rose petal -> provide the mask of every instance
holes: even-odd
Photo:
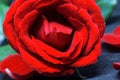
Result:
[[[77,61],[72,64],[71,63],[71,67],[82,67],[95,63],[97,60],[98,56],[100,56],[101,50],[100,51],[101,46],[100,39],[99,39],[94,47],[93,47],[91,52],[86,56],[80,57]]]
[[[83,50],[84,49],[88,39],[88,32],[86,27],[83,23],[78,20],[74,18],[70,17],[69,20],[73,26],[74,26],[75,30],[80,32],[81,35],[82,33],[83,40],[84,38],[83,43],[81,41],[76,48],[78,49],[75,49],[72,53],[74,53],[74,55],[72,54],[72,57],[73,59],[79,55],[82,49]]]
[[[120,26],[116,26],[118,27],[114,29],[113,34],[118,35],[120,35]]]
[[[33,7],[36,2],[35,0],[28,0],[23,3],[25,4],[19,5],[21,6],[17,8],[17,11],[15,15],[14,16],[14,23],[16,31],[17,32],[19,32],[19,26],[20,28],[19,24],[25,15],[32,11]],[[29,21],[29,20],[30,19],[26,20]],[[31,9],[30,7],[31,5]]]
[[[2,72],[2,70],[0,66],[0,72]],[[1,66],[1,61],[0,60],[0,64]]]
[[[38,43],[42,50],[46,51],[46,52],[48,55],[59,59],[60,58],[64,58],[69,57],[74,50],[77,45],[78,45],[81,40],[82,43],[82,37],[80,33],[76,31],[74,34],[72,42],[69,49],[67,51],[63,52],[61,52],[57,50],[56,49],[51,47],[43,42],[39,40],[38,39]],[[37,40],[37,39],[36,38],[36,40]],[[40,46],[41,45],[43,46]],[[61,56],[61,54],[62,54],[62,55]]]
[[[108,33],[104,34],[104,35],[102,39],[102,41],[106,43],[115,47],[120,47],[120,36],[118,35],[113,34],[109,33]]]
[[[79,9],[82,8],[86,10],[87,10],[87,4],[86,0],[71,0],[73,4],[77,6]]]
[[[70,3],[66,3],[66,4],[61,5],[57,7],[57,11],[63,15],[67,18],[69,17],[73,17],[76,16],[76,13],[78,9],[76,6]],[[69,13],[69,14],[68,15],[68,13]]]
[[[91,49],[92,47],[96,42],[99,36],[99,31],[98,27],[92,20],[91,14],[90,16],[87,12],[86,10],[85,12],[85,10],[81,8],[80,10],[77,10],[77,7],[71,4],[63,4],[65,5],[61,5],[58,7],[58,11],[62,14],[68,17],[69,17],[73,16],[71,17],[76,18],[83,22],[84,22],[84,25],[85,23],[88,28],[89,35],[89,39],[87,44],[88,44],[85,51],[84,50],[84,55],[87,55]],[[66,14],[69,13],[71,14]]]
[[[98,6],[94,0],[85,0],[87,1],[88,11],[88,12],[91,16],[94,23],[96,23],[96,26],[97,24],[99,29],[100,35],[102,38],[105,28],[105,22],[103,16],[101,14],[101,10],[99,6],[98,8]]]
[[[19,29],[18,31],[19,27],[18,25],[19,23],[24,17],[24,16],[33,10],[37,10],[42,8],[53,4],[54,2],[54,4],[58,1],[56,0],[47,0],[43,1],[39,0],[38,1],[34,0],[25,0],[27,1],[22,0],[17,0],[15,6],[14,14],[15,12],[14,19],[14,23],[16,27],[16,30],[18,33]],[[40,10],[40,14],[42,11],[43,10]],[[22,2],[24,1],[24,3]],[[17,11],[16,9],[17,7]],[[18,5],[18,3],[19,3],[19,4]]]
[[[63,51],[67,49],[71,41],[72,35],[72,29],[69,27],[56,22],[50,22],[48,23],[47,19],[44,17],[42,17],[43,19],[41,23],[41,17],[40,20],[38,20],[37,24],[36,22],[37,27],[32,29],[32,33],[35,37],[36,38],[37,38],[48,44],[53,47],[59,50]],[[33,30],[34,29],[36,30]]]
[[[46,42],[51,45],[55,48],[62,51],[66,50],[69,46],[70,42],[71,44],[72,33],[72,29],[68,27],[67,29],[67,26],[61,25],[57,23],[51,22],[50,24],[49,22],[50,32],[49,31],[48,35],[46,35]]]
[[[84,24],[77,19],[73,18],[74,17],[69,17],[69,22],[71,22],[71,23],[74,27],[75,30],[81,32],[82,35],[84,39],[83,42],[84,42],[83,46],[85,46],[87,42],[88,38],[88,32],[86,27],[85,24]]]
[[[55,22],[49,22],[49,26],[50,28],[55,27],[58,33],[71,34],[72,32],[72,28],[69,27]],[[51,28],[51,30],[52,30],[52,29]]]
[[[87,24],[85,25],[87,26],[89,31],[88,30],[89,34],[89,39],[87,44],[88,44],[84,53],[84,55],[87,55],[91,49],[92,47],[96,42],[99,36],[99,30],[97,24],[95,24],[92,20],[91,14],[90,16],[87,11],[81,8],[78,10],[78,9],[75,5],[68,3],[69,4],[60,5],[57,9],[58,11],[66,17],[71,17],[76,18],[85,23],[83,24]],[[66,14],[69,13],[71,14]]]
[[[99,37],[99,33],[98,26],[92,21],[91,17],[84,9],[80,9],[78,12],[78,16],[80,20],[81,18],[85,23],[88,29],[89,39],[88,37],[88,42],[86,46],[84,53],[83,51],[84,55],[87,55],[92,48],[94,44],[95,44]]]
[[[4,33],[9,42],[14,49],[19,52],[18,48],[16,44],[16,40],[17,38],[16,34],[14,30],[13,16],[13,10],[15,2],[14,4],[14,1],[6,15],[6,17],[4,21],[3,26]]]
[[[18,54],[13,54],[11,55],[10,55],[2,61],[0,65],[1,71],[7,74],[11,77],[15,79],[16,78],[21,77],[25,77],[29,75],[30,78],[30,72],[31,74],[34,70],[31,68],[24,62],[23,61],[20,55]]]
[[[29,35],[29,33],[30,25],[31,27],[33,23],[36,19],[38,15],[38,11],[34,10],[32,11],[25,16],[21,21],[19,24],[19,37],[27,48],[32,51],[35,51],[34,44],[31,39]],[[32,17],[32,18],[31,19],[31,17]]]
[[[43,9],[41,8],[43,8],[50,5],[54,4],[58,1],[56,0],[48,0],[42,1],[44,0],[40,1],[42,0],[35,1],[37,0],[26,0],[28,1],[24,1],[24,3],[17,8],[17,12],[16,13],[14,16],[14,21],[16,28],[17,33],[19,30],[18,31],[19,27],[18,25],[25,15],[32,11],[33,10],[39,10],[39,14],[44,11],[42,11]],[[42,10],[41,11],[41,9],[42,9]]]
[[[33,37],[33,42],[35,42],[36,48],[37,49],[37,52],[36,53],[39,53],[40,56],[42,56],[44,59],[47,60],[48,62],[52,62],[53,63],[56,64],[56,61],[53,60],[49,58],[46,58],[45,56],[50,57],[47,55],[48,53],[47,52],[48,50],[47,50],[48,48],[46,48],[44,47],[44,51],[43,48],[40,47],[42,44],[39,45],[38,43],[39,43],[39,40],[37,40]],[[69,54],[71,54],[71,57],[70,58],[66,58],[64,59],[64,63],[66,61],[68,62],[68,60],[73,59],[79,55],[82,49],[83,43],[82,40],[77,45],[72,53],[72,52],[71,53],[69,52]],[[84,34],[84,32],[86,32],[86,30],[85,30],[86,28],[81,26],[81,29],[79,34]],[[61,53],[59,51],[60,55],[63,54],[64,57],[66,57],[64,56],[67,52],[65,52],[63,53],[62,51]],[[74,45],[76,45],[74,43],[70,46],[74,48]],[[53,54],[54,52],[53,50],[49,50],[52,51],[51,54]],[[79,39],[77,36],[73,38],[77,38]],[[58,55],[58,53],[57,52],[55,52]],[[82,36],[81,36],[81,39],[82,39]],[[76,41],[73,40],[76,43]],[[62,60],[63,60],[63,57]],[[47,49],[45,50],[45,49]],[[85,34],[86,35],[86,34]],[[86,36],[85,36],[86,37]],[[46,53],[46,54],[45,53]],[[63,63],[62,64],[63,64]]]
[[[30,53],[27,53],[25,49],[24,51],[24,49],[20,43],[18,43],[20,47],[20,51],[23,53],[21,54],[23,58],[27,63],[31,65],[32,69],[33,68],[41,74],[47,76],[66,76],[70,75],[74,73],[74,70],[72,69],[68,69],[70,68],[65,69],[61,67],[60,68],[57,64],[57,66],[53,65],[53,66],[46,63],[44,61],[42,62],[43,61],[36,58],[34,57],[36,56],[31,56],[32,54],[30,56]]]
[[[63,64],[65,63],[55,58],[49,56],[46,52],[47,51],[45,51],[42,49],[41,48],[39,44],[38,43],[40,42],[33,37],[32,38],[32,39],[35,45],[36,49],[36,54],[37,54],[42,57],[42,58],[48,62],[50,62],[54,64]]]
[[[34,9],[39,10],[41,12],[42,12],[44,8],[53,8],[57,5],[55,4],[58,4],[58,0],[38,0],[39,1],[37,5],[36,5]],[[35,1],[36,1],[36,0],[35,0]]]
[[[120,70],[120,62],[117,62],[113,63],[113,68],[117,70]]]
[[[46,73],[50,73],[61,72],[61,70],[57,68],[54,68],[54,66],[50,66],[49,64],[44,61],[40,60],[40,57],[38,60],[38,58],[34,56],[35,55],[29,52],[28,53],[26,49],[23,49],[25,48],[21,45],[22,44],[18,42],[19,48],[21,53],[20,53],[24,61],[27,63],[38,72],[41,74]]]

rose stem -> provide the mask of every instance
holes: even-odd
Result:
[[[77,73],[78,77],[83,79],[88,78],[82,75],[81,74],[79,70],[80,69],[75,68],[75,70]]]

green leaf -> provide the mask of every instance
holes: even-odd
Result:
[[[0,49],[0,61],[4,59],[4,58],[10,54],[12,54],[16,52],[9,46],[11,45],[4,45],[6,46],[1,46]]]
[[[7,5],[8,5],[9,1],[10,0],[0,0],[0,3]]]
[[[98,5],[101,7],[102,13],[102,14],[106,20],[107,20],[112,13],[117,3],[117,0],[96,0]]]
[[[8,10],[9,7],[3,4],[0,4],[0,45],[1,43],[5,38],[3,32],[3,26],[2,25],[4,18],[5,15],[7,10]],[[2,0],[2,1],[3,1],[4,0]]]

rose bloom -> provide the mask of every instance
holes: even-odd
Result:
[[[101,51],[101,44],[100,40],[103,34],[105,25],[104,20],[101,14],[100,8],[96,4],[95,0],[14,0],[14,1],[6,15],[6,17],[3,24],[4,28],[4,32],[8,41],[12,47],[16,50],[17,54],[10,55],[0,63],[0,71],[6,74],[7,74],[14,79],[18,79],[28,77],[30,77],[31,74],[34,75],[34,72],[47,76],[65,76],[70,75],[74,73],[74,68],[83,67],[95,63],[100,55]]]

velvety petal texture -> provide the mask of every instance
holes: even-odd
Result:
[[[103,17],[102,17],[100,9],[96,4],[95,0],[14,0],[14,1],[7,13],[3,24],[4,28],[4,32],[11,46],[16,50],[18,54],[8,56],[7,58],[2,61],[0,67],[1,71],[7,74],[11,77],[14,78],[18,78],[22,77],[24,78],[34,72],[34,71],[46,76],[65,76],[70,75],[74,73],[74,68],[87,66],[96,62],[98,57],[100,56],[101,50],[101,44],[100,40],[103,34],[105,26],[105,23]],[[16,65],[19,61],[20,66]],[[117,35],[119,32],[115,31]],[[26,69],[26,71],[23,70]]]
[[[24,62],[19,54],[12,54],[10,55],[0,63],[0,71],[1,71],[8,75],[12,78],[15,79],[20,79],[18,78],[23,79],[25,77],[29,76],[29,78],[31,74],[31,77],[34,71],[31,67],[30,67]]]
[[[115,31],[114,29],[112,33],[108,33],[104,34],[103,38],[102,39],[103,42],[117,48],[120,48],[120,26],[117,26],[115,29]]]

